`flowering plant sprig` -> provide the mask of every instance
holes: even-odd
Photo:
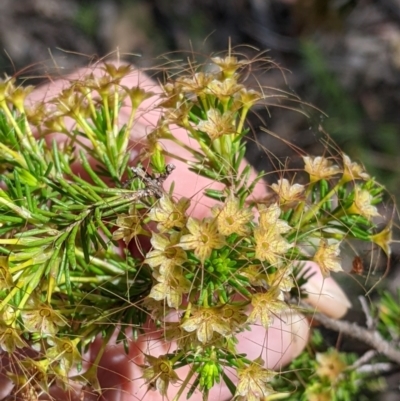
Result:
[[[254,199],[255,186],[262,185],[263,172],[256,174],[244,163],[247,114],[254,105],[265,101],[267,94],[246,87],[242,80],[242,71],[247,62],[230,55],[224,58],[211,58],[214,68],[209,72],[198,71],[167,79],[156,106],[160,113],[159,122],[148,135],[147,145],[140,155],[139,165],[130,169],[129,139],[138,107],[154,94],[138,87],[128,88],[122,79],[131,73],[131,67],[105,64],[100,75],[90,74],[75,80],[48,103],[39,103],[32,110],[23,102],[30,89],[16,87],[13,79],[6,78],[0,85],[0,346],[13,362],[8,372],[15,385],[15,392],[22,388],[47,388],[53,381],[67,388],[69,380],[87,383],[100,392],[96,370],[107,343],[117,326],[121,327],[117,341],[130,345],[123,328],[132,327],[134,337],[144,330],[148,319],[163,330],[165,340],[177,342],[177,348],[157,357],[146,355],[142,376],[148,386],[166,395],[170,384],[181,383],[176,399],[189,387],[189,395],[199,388],[205,397],[216,384],[224,382],[237,400],[274,399],[281,390],[271,386],[275,373],[267,369],[261,359],[252,360],[237,350],[237,336],[248,330],[251,324],[259,324],[267,330],[274,321],[299,310],[296,271],[308,260],[316,261],[325,277],[342,270],[340,251],[343,243],[352,239],[376,243],[389,255],[390,226],[379,232],[374,221],[383,190],[361,167],[343,154],[340,162],[321,157],[304,156],[304,169],[308,177],[307,183],[292,183],[282,170],[282,179],[271,185],[272,195],[267,199]],[[188,169],[219,184],[221,189],[204,188],[204,194],[216,201],[205,218],[190,216],[191,199],[180,196],[163,183],[174,170],[167,158],[184,161]],[[80,371],[83,355],[88,346],[100,333],[105,340],[94,362],[86,371]],[[120,253],[117,242],[140,244],[139,236],[150,238],[151,248],[134,257],[127,249]],[[191,161],[165,150],[163,144],[166,139],[190,154]],[[187,130],[188,141],[184,142],[173,134],[176,126]],[[124,106],[131,107],[127,123],[121,124],[119,114]],[[63,135],[63,141],[48,140],[46,135],[56,132]],[[191,367],[186,377],[179,377],[177,370],[186,365]],[[226,372],[235,370],[238,381],[234,384]],[[21,380],[21,375],[33,373],[33,380]],[[72,377],[71,368],[79,368]]]

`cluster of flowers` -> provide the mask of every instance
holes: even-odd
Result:
[[[197,377],[192,387],[201,389],[205,394],[222,379],[231,387],[225,369],[236,368],[238,383],[233,392],[238,400],[260,400],[276,392],[269,383],[275,374],[266,368],[261,360],[250,361],[236,350],[236,336],[254,322],[269,329],[275,316],[295,309],[299,296],[296,281],[303,262],[313,260],[318,263],[324,276],[341,270],[340,247],[344,241],[353,238],[376,243],[389,255],[391,226],[377,233],[372,217],[377,216],[382,189],[359,165],[343,155],[340,165],[325,157],[303,157],[308,180],[302,185],[283,178],[271,185],[271,196],[258,202],[249,200],[263,173],[251,179],[251,168],[243,166],[247,115],[253,105],[265,101],[266,94],[244,87],[240,71],[248,62],[229,57],[212,59],[215,68],[208,72],[198,72],[169,81],[157,107],[162,111],[159,123],[149,135],[147,149],[141,154],[143,165],[148,158],[154,174],[164,174],[166,154],[182,161],[179,154],[167,154],[160,141],[169,140],[191,154],[193,160],[185,161],[191,170],[223,185],[222,190],[205,190],[206,195],[217,200],[206,218],[199,219],[189,215],[190,200],[166,191],[161,195],[143,181],[143,177],[155,185],[160,182],[146,175],[133,177],[130,189],[124,188],[122,177],[129,172],[129,138],[138,106],[153,94],[139,88],[128,88],[120,82],[132,69],[105,64],[103,76],[90,75],[79,79],[53,99],[49,112],[48,104],[38,103],[33,111],[25,110],[23,99],[28,92],[14,86],[13,79],[0,84],[0,168],[3,185],[0,193],[0,346],[19,367],[9,369],[9,376],[19,388],[32,382],[26,375],[31,373],[42,389],[54,381],[63,386],[71,380],[70,369],[81,364],[85,347],[100,333],[105,333],[105,341],[111,337],[117,325],[141,327],[149,317],[164,328],[166,340],[178,343],[176,350],[157,358],[147,354],[142,377],[165,396],[169,384],[179,381],[175,368],[191,364]],[[141,233],[150,237],[152,248],[143,258],[135,259],[127,253],[123,258],[114,248],[120,239],[127,244]],[[32,135],[31,126],[40,134],[60,131],[67,139],[65,143],[48,144]],[[175,125],[184,128],[198,147],[191,147],[173,135]],[[127,98],[131,108],[125,125],[119,123],[119,112]],[[74,377],[96,383],[95,362],[88,371]],[[70,168],[73,163],[80,165],[91,180],[85,181]],[[86,152],[101,166],[94,170],[88,161]],[[74,120],[75,128],[71,129],[68,120]],[[73,148],[81,146],[79,157]],[[31,354],[21,350],[31,347]],[[188,378],[179,378],[185,384]]]

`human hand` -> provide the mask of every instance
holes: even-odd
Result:
[[[148,389],[142,375],[142,370],[140,366],[144,364],[144,354],[156,356],[173,350],[174,345],[163,341],[163,332],[149,325],[146,334],[142,335],[135,341],[131,341],[128,355],[121,345],[109,344],[100,362],[98,371],[99,381],[103,391],[102,397],[107,400],[120,400],[129,401],[145,399],[150,400],[162,400],[159,394]],[[307,342],[309,331],[308,321],[300,314],[294,312],[275,319],[272,327],[266,332],[262,326],[252,325],[250,330],[239,334],[238,352],[246,353],[249,359],[262,358],[270,369],[278,369],[299,354]],[[219,189],[221,185],[189,171],[185,163],[178,160],[171,160],[177,168],[164,184],[167,189],[171,182],[175,182],[174,196],[184,196],[191,199],[190,215],[200,218],[209,215],[210,208],[215,202],[202,195],[204,188]],[[316,264],[309,263],[315,274],[307,283],[311,301],[314,297],[314,305],[320,310],[337,317],[343,315],[348,306],[345,296],[331,278],[323,279]],[[159,113],[152,106],[156,100],[152,98],[142,104],[138,113],[131,138],[132,162],[145,144],[148,131],[157,124]],[[38,88],[31,96],[31,102],[49,99],[60,91],[63,85],[87,72],[86,70],[80,70],[71,77]],[[129,87],[140,86],[156,93],[160,91],[157,85],[146,76],[134,70],[128,77],[124,78],[122,84]],[[180,148],[173,142],[165,141],[161,143],[169,153],[177,153],[184,159],[191,160],[191,154]],[[227,399],[232,395],[223,383],[210,392],[210,399]],[[91,348],[87,358],[89,364],[94,361],[100,346],[100,341],[96,341]],[[188,137],[185,131],[177,129],[174,133],[180,140],[190,146],[195,146]],[[263,184],[259,184],[252,195],[257,199],[266,197],[266,190]],[[71,397],[71,394],[61,393],[59,389],[53,388],[51,395],[59,399]],[[180,383],[169,387],[168,398],[172,399],[178,391]],[[184,379],[189,371],[187,366],[176,371],[180,378]],[[121,119],[129,119],[129,104],[121,110]],[[198,392],[193,395],[192,400],[202,400],[202,395]],[[57,135],[57,141],[63,141],[63,136]],[[94,74],[100,74],[100,70],[95,70]]]

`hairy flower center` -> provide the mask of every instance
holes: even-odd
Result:
[[[51,313],[50,312],[48,309],[41,309],[40,312],[40,316],[45,317],[49,317]]]
[[[71,345],[72,344],[64,343],[62,347],[64,351],[64,352],[68,353],[72,353],[73,349]]]
[[[233,216],[228,216],[227,218],[226,216],[226,220],[225,218],[227,224],[229,225],[233,225],[235,221]]]
[[[264,241],[263,243],[262,241],[262,248],[266,249],[267,250],[268,250],[270,246],[269,242]]]
[[[174,259],[176,257],[178,250],[176,248],[170,247],[165,250],[165,256],[169,259]]]
[[[205,234],[201,234],[200,239],[201,242],[205,244],[207,244],[208,240],[209,242],[209,237]]]
[[[159,368],[161,372],[168,374],[170,371],[170,367],[167,363],[163,362],[161,364],[160,362]]]
[[[232,309],[226,308],[228,309],[225,309],[224,313],[224,317],[227,318],[232,318],[234,315],[234,311]]]
[[[170,220],[175,221],[176,221],[181,219],[181,214],[179,212],[175,211],[174,213],[173,211],[170,215]]]

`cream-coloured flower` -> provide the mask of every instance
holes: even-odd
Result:
[[[15,322],[18,316],[19,316],[19,312],[18,309],[8,304],[3,307],[0,311],[0,320],[1,324],[8,326],[12,326]]]
[[[176,342],[177,348],[180,349],[196,349],[203,346],[203,343],[199,342],[196,331],[189,333],[181,327],[181,322],[163,322],[163,338],[168,342]]]
[[[169,360],[168,355],[163,355],[157,358],[150,355],[145,355],[146,361],[146,365],[141,366],[143,370],[143,378],[150,388],[156,388],[162,397],[166,396],[169,384],[169,382],[173,384],[177,382],[179,378],[174,369],[172,361]]]
[[[138,86],[126,87],[128,86],[122,86],[126,95],[130,98],[131,102],[131,107],[135,109],[137,109],[140,105],[142,103],[147,99],[155,95],[154,93],[150,92],[148,92],[142,88]]]
[[[268,274],[267,284],[268,283],[270,287],[278,287],[281,291],[285,292],[289,292],[295,285],[294,279],[292,274],[293,272],[293,264],[288,264],[290,265],[280,267],[273,273]]]
[[[58,331],[60,327],[64,327],[67,323],[65,319],[62,314],[55,310],[49,305],[34,301],[30,303],[30,307],[22,311],[21,312],[22,319],[26,330],[33,333],[49,334],[54,336]]]
[[[27,346],[27,345],[21,337],[19,331],[15,328],[4,325],[0,323],[0,349],[11,354],[14,353],[16,348],[23,348]]]
[[[157,228],[161,232],[165,232],[173,228],[183,228],[185,225],[187,220],[186,211],[190,205],[190,200],[184,197],[180,198],[176,203],[168,194],[164,194],[160,199],[155,207],[151,209],[148,215],[151,220],[158,222]]]
[[[262,205],[259,205],[259,211],[260,215],[259,218],[260,228],[266,231],[271,231],[277,234],[281,234],[289,232],[291,228],[287,222],[279,218],[281,214],[281,210],[278,204],[275,203],[266,208]]]
[[[268,384],[276,374],[276,373],[263,367],[264,363],[260,358],[244,368],[238,369],[237,373],[239,381],[236,388],[235,397],[235,401],[254,401],[267,400],[269,396],[276,393],[272,387]]]
[[[247,108],[251,108],[256,102],[263,98],[263,96],[261,93],[251,89],[242,88],[240,92],[239,91],[238,99],[243,105],[243,106]]]
[[[226,112],[222,114],[219,110],[215,109],[210,109],[207,113],[207,120],[203,120],[198,123],[197,129],[204,132],[209,136],[212,141],[224,135],[236,134],[235,118],[234,114],[230,112]]]
[[[183,249],[176,245],[180,242],[180,234],[176,233],[171,234],[169,238],[164,235],[153,232],[152,234],[151,243],[153,247],[151,251],[147,253],[145,261],[151,268],[159,267],[161,271],[165,268],[175,265],[181,265],[187,260],[187,256]]]
[[[16,78],[11,78],[7,76],[6,75],[5,79],[0,79],[0,101],[2,101],[7,98],[14,89],[15,91],[15,86],[14,86]]]
[[[62,338],[52,337],[48,341],[52,347],[48,348],[46,352],[46,357],[53,362],[58,361],[58,368],[59,372],[63,374],[64,377],[67,377],[70,370],[75,364],[81,362],[81,357],[79,352],[74,342],[67,338]]]
[[[253,308],[247,320],[248,323],[253,323],[260,322],[263,327],[267,329],[271,326],[274,320],[274,316],[287,309],[287,305],[283,302],[283,298],[280,289],[275,287],[264,293],[256,293],[252,296],[251,303]]]
[[[238,58],[234,56],[228,56],[224,58],[219,57],[215,57],[211,59],[212,62],[220,67],[224,76],[224,77],[228,78],[233,77],[238,68],[248,63],[246,60],[238,60]]]
[[[25,98],[33,91],[34,87],[30,85],[25,87],[23,86],[14,87],[12,91],[10,91],[9,95],[8,93],[7,100],[11,101],[16,108],[22,113],[24,112],[24,108]]]
[[[189,292],[192,285],[190,281],[184,277],[182,266],[167,266],[158,273],[154,272],[153,275],[159,283],[153,286],[148,297],[159,301],[166,299],[169,307],[177,309],[182,303],[183,294],[187,294]]]
[[[189,125],[189,118],[191,103],[187,101],[183,100],[184,101],[177,101],[174,107],[165,110],[164,116],[164,120],[166,124],[175,124],[181,127],[187,128]],[[164,101],[160,106],[164,107],[168,107]]]
[[[249,234],[250,230],[248,224],[253,218],[253,214],[251,210],[244,207],[240,207],[239,200],[233,196],[229,196],[226,201],[222,208],[219,206],[213,207],[212,212],[213,216],[217,218],[217,224],[219,233],[226,236],[235,233],[241,236],[245,236]]]
[[[372,204],[373,198],[369,191],[358,188],[360,187],[355,187],[355,195],[353,203],[347,211],[348,214],[357,214],[365,217],[370,220],[372,217],[380,215],[376,207]]]
[[[273,183],[270,188],[277,194],[279,198],[279,202],[280,206],[292,206],[296,203],[303,199],[304,195],[305,187],[302,185],[296,183],[296,184],[291,185],[287,179],[280,179],[277,183]]]
[[[305,165],[305,170],[310,176],[310,181],[311,183],[319,181],[323,179],[327,179],[341,172],[340,166],[335,165],[328,159],[320,156],[316,157],[304,156],[303,158]]]
[[[187,224],[187,227],[190,233],[182,236],[179,244],[182,249],[188,250],[193,249],[196,257],[202,262],[210,256],[213,249],[221,249],[225,244],[225,237],[219,233],[218,230],[216,219],[206,218],[201,221],[194,218],[189,217]]]
[[[366,173],[363,167],[357,163],[356,162],[352,162],[350,158],[345,154],[343,154],[343,162],[344,168],[342,181],[343,179],[345,182],[352,181],[357,179],[361,179],[366,181],[370,179],[370,174]]]
[[[114,82],[120,82],[120,80],[128,75],[132,72],[133,68],[133,66],[129,64],[124,64],[118,65],[114,63],[104,63],[104,65],[100,68],[110,76],[114,79]]]
[[[112,237],[114,241],[117,241],[123,239],[123,240],[127,246],[133,238],[138,235],[145,233],[145,231],[142,226],[143,220],[142,215],[141,217],[136,208],[132,205],[129,209],[129,214],[122,214],[117,217],[116,225],[118,229],[114,231]]]
[[[205,93],[210,94],[222,100],[227,100],[234,95],[240,91],[243,87],[243,85],[237,83],[236,79],[226,79],[222,81],[216,80],[210,82],[205,92]]]
[[[313,260],[319,265],[321,272],[324,277],[328,277],[331,271],[338,272],[343,270],[341,265],[340,252],[340,243],[336,243],[329,245],[326,239],[321,239],[320,242],[319,247],[314,255]]]
[[[255,253],[255,257],[261,261],[266,261],[270,264],[276,266],[283,260],[282,255],[284,255],[293,245],[289,243],[279,234],[274,231],[273,228],[270,230],[265,230],[259,227],[254,230],[254,236],[256,244]]]
[[[212,74],[208,74],[200,72],[193,75],[193,77],[185,77],[176,79],[176,84],[179,88],[178,92],[192,93],[197,95],[203,93],[208,86],[213,80],[214,78]]]
[[[158,301],[153,298],[147,297],[141,302],[141,303],[139,307],[147,313],[150,318],[154,321],[162,321],[169,313],[171,309],[167,306],[164,300],[165,299],[162,299]]]
[[[245,307],[241,305],[234,305],[227,303],[222,306],[220,313],[221,320],[226,322],[230,327],[232,333],[235,333],[242,328],[245,323],[247,319],[247,315],[245,312]]]
[[[221,319],[221,308],[215,308],[198,307],[192,311],[192,315],[188,318],[184,320],[181,326],[186,332],[192,332],[196,331],[197,337],[200,342],[204,344],[211,342],[214,336],[215,332],[225,337],[234,334],[229,319]]]
[[[316,353],[316,359],[318,366],[316,370],[316,374],[321,377],[325,377],[328,378],[330,383],[336,382],[341,374],[347,367],[340,354],[335,350],[333,349],[329,351],[324,353]]]

